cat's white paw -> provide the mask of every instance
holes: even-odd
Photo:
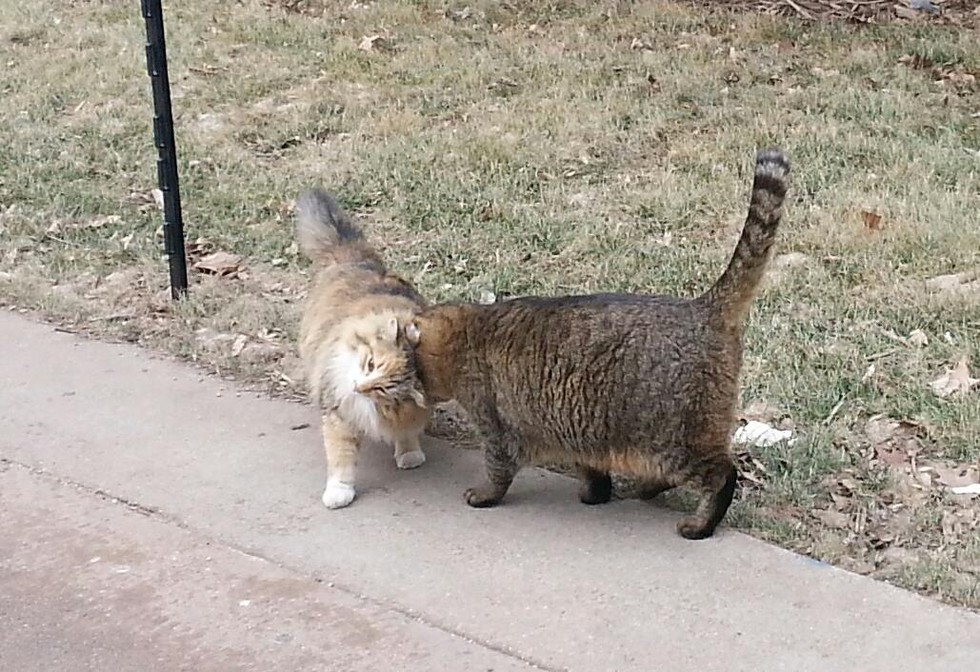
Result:
[[[424,454],[421,450],[416,450],[410,452],[404,453],[395,457],[397,467],[400,469],[411,469],[419,467],[425,462],[426,458]]]
[[[355,499],[355,490],[353,486],[345,483],[336,482],[327,484],[322,497],[322,502],[327,508],[334,509],[346,507]]]

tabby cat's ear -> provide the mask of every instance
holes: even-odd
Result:
[[[412,389],[412,395],[413,399],[418,407],[422,408],[426,408],[426,400],[424,395],[417,389]]]
[[[405,333],[405,337],[412,346],[418,345],[420,338],[420,330],[416,322],[412,321],[405,325],[404,331]]]
[[[385,327],[383,333],[383,337],[386,341],[395,342],[397,339],[399,326],[397,318],[391,317]]]

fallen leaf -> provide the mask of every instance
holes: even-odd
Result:
[[[975,83],[977,77],[971,73],[956,71],[951,71],[945,74],[945,79],[954,84],[958,84],[969,85]]]
[[[496,294],[492,291],[487,289],[481,289],[478,299],[478,303],[482,305],[488,305],[496,303],[497,298]]]
[[[376,49],[382,51],[390,49],[390,42],[384,37],[380,35],[371,35],[362,38],[358,45],[358,49],[368,52],[372,51]]]
[[[943,538],[946,543],[956,543],[959,537],[958,530],[958,521],[954,513],[947,510],[942,513],[941,527]]]
[[[881,224],[881,215],[874,212],[866,211],[862,211],[861,213],[864,224],[866,228],[872,231],[879,231],[883,228]]]
[[[917,347],[923,347],[928,345],[929,340],[926,334],[921,329],[915,329],[911,331],[906,339],[906,344]]]
[[[852,519],[850,515],[838,511],[817,509],[813,512],[813,516],[826,525],[840,529],[849,529],[852,525]]]
[[[193,266],[196,270],[221,277],[233,277],[239,273],[242,258],[238,255],[232,254],[226,252],[218,251],[201,258]]]
[[[905,465],[910,459],[921,451],[920,437],[927,432],[921,424],[906,420],[896,420],[880,414],[868,419],[865,425],[865,433],[872,445],[876,457],[883,462],[891,466],[897,467]]]
[[[933,292],[971,292],[980,291],[980,271],[976,270],[971,270],[958,273],[941,275],[926,280],[924,284],[926,289]]]
[[[150,193],[153,200],[158,209],[162,211],[165,207],[164,200],[164,195],[162,190],[158,188],[153,188]]]
[[[743,490],[762,489],[765,485],[765,481],[764,477],[768,474],[768,470],[765,465],[748,451],[749,450],[742,450],[736,451],[735,455],[740,485]]]
[[[872,362],[868,367],[864,374],[863,373],[860,383],[866,383],[871,380],[874,375],[876,371],[876,364]]]
[[[239,334],[235,339],[232,345],[231,350],[231,354],[233,357],[237,357],[241,354],[248,342],[248,336],[244,334]]]
[[[941,485],[950,488],[970,487],[980,482],[980,468],[976,465],[955,465],[951,466],[939,463],[925,463],[918,467],[918,476],[920,481],[929,486]]]
[[[630,47],[631,50],[638,50],[642,51],[647,50],[652,51],[654,50],[653,46],[649,43],[639,38],[634,38],[631,40]]]
[[[942,398],[946,398],[954,395],[967,393],[975,386],[980,383],[980,379],[971,378],[966,356],[963,356],[953,368],[949,369],[941,376],[929,384],[934,394]]]
[[[790,440],[792,436],[792,431],[788,430],[779,430],[763,422],[752,420],[741,426],[734,432],[733,441],[736,444],[749,445],[763,447],[771,446],[784,441]]]
[[[227,344],[233,343],[236,337],[232,334],[218,332],[210,327],[203,327],[195,331],[195,339],[203,346],[210,350],[216,350],[222,348]]]
[[[837,483],[844,492],[842,494],[852,494],[860,492],[860,486],[857,480],[849,477],[847,477],[838,479]]]
[[[927,69],[932,68],[934,64],[932,60],[919,54],[906,54],[898,59],[898,63],[905,65],[914,69]]]
[[[777,268],[792,268],[801,267],[807,264],[809,260],[808,255],[800,252],[790,252],[784,254],[778,255],[772,260],[772,265]]]
[[[980,483],[967,484],[969,485],[951,487],[950,490],[953,494],[960,495],[980,495]]]
[[[502,78],[488,85],[488,90],[493,91],[498,94],[505,97],[513,94],[519,91],[521,85],[511,79]]]
[[[78,228],[96,229],[111,224],[116,224],[122,221],[122,218],[118,215],[106,215],[93,218],[79,223]]]

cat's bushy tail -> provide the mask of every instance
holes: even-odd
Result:
[[[364,238],[363,234],[350,217],[331,195],[321,189],[317,188],[304,191],[299,196],[296,203],[296,236],[299,247],[308,258],[315,263],[322,265],[349,263],[368,263],[383,272],[384,266],[379,255]]]
[[[718,280],[700,299],[710,307],[724,323],[737,324],[744,320],[763,276],[782,214],[782,206],[787,192],[790,167],[788,159],[783,152],[775,149],[759,151],[756,157],[754,178],[748,214],[742,233],[727,268]]]

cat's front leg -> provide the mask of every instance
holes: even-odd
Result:
[[[323,414],[322,423],[323,439],[326,453],[328,476],[326,486],[322,496],[322,501],[325,506],[331,509],[343,508],[349,505],[355,497],[355,485],[358,450],[358,437],[343,420],[331,412]]]
[[[394,458],[399,469],[411,469],[419,467],[426,461],[426,457],[420,446],[419,435],[413,435],[413,436],[396,440],[394,450]]]
[[[465,501],[471,506],[477,508],[492,507],[499,503],[506,493],[520,468],[517,451],[509,449],[506,443],[498,441],[489,441],[484,452],[487,480],[484,484],[466,490],[464,494]]]

